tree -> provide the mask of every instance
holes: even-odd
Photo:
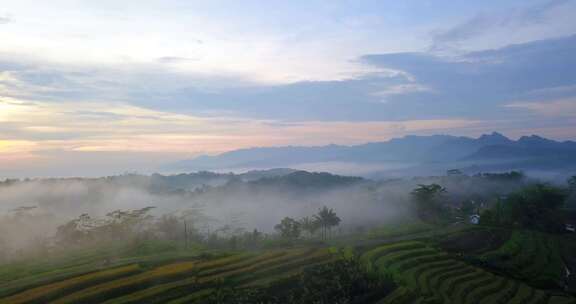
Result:
[[[322,239],[327,239],[327,233],[331,232],[331,228],[338,225],[342,221],[336,214],[333,209],[323,206],[315,216],[314,214],[314,218],[322,230]]]
[[[0,235],[0,264],[1,264],[7,261],[10,255],[10,249],[7,242]]]
[[[280,234],[283,238],[294,239],[298,238],[300,236],[301,232],[301,224],[297,221],[289,217],[285,217],[281,222],[274,227]]]
[[[58,242],[68,245],[72,245],[82,243],[88,241],[94,240],[96,237],[95,233],[95,229],[101,225],[101,222],[91,217],[87,214],[82,214],[77,218],[70,221],[58,227],[57,226],[56,238]]]
[[[420,184],[417,188],[412,191],[411,194],[416,204],[417,211],[419,218],[425,221],[438,222],[444,221],[448,213],[446,208],[443,205],[444,197],[447,192],[445,188],[437,184],[424,185]]]
[[[518,182],[522,181],[526,178],[525,174],[521,171],[509,171],[511,172],[497,173],[479,173],[477,176],[490,180],[497,181],[514,181]]]
[[[546,184],[540,183],[528,186],[521,190],[511,194],[504,200],[502,208],[502,223],[508,225],[519,225],[523,227],[551,232],[558,232],[564,230],[564,224],[559,214],[559,209],[563,205],[567,195],[562,189]]]
[[[471,216],[469,215],[475,214],[478,208],[476,204],[473,200],[467,200],[463,202],[460,208],[461,215],[464,217]]]
[[[493,225],[496,223],[495,220],[495,216],[493,211],[489,209],[485,210],[481,213],[480,220],[479,224],[484,225]]]
[[[130,238],[137,237],[147,228],[147,224],[153,217],[147,213],[155,207],[147,207],[145,208],[130,210],[116,210],[107,214],[105,219],[92,218],[89,214],[83,214],[65,224],[58,227],[56,237],[61,243],[74,244],[82,243],[90,241],[128,240]]]
[[[446,175],[449,176],[463,176],[464,174],[461,170],[457,169],[450,169],[446,171]]]
[[[180,220],[183,222],[184,242],[186,249],[189,245],[189,242],[194,239],[198,238],[197,223],[203,221],[207,220],[207,217],[203,214],[201,205],[195,205],[180,212]]]
[[[251,242],[255,244],[262,238],[263,234],[256,229],[255,229],[249,234],[249,238]]]
[[[576,174],[575,176],[571,176],[567,181],[568,186],[570,191],[572,192],[576,192]]]
[[[120,240],[124,240],[132,236],[136,236],[146,228],[146,225],[153,217],[147,213],[156,207],[149,206],[144,208],[131,210],[116,210],[106,214],[105,224],[99,228],[106,234],[108,238]]]
[[[571,177],[567,180],[568,185],[569,195],[566,202],[566,206],[567,208],[576,209],[576,175]]]
[[[15,217],[20,218],[28,216],[30,216],[30,212],[37,209],[37,206],[20,206],[22,207],[18,207],[10,211],[14,214]]]
[[[182,224],[180,220],[176,215],[170,214],[165,214],[158,219],[156,223],[156,228],[159,233],[165,238],[169,240],[177,240],[181,238],[181,230]]]
[[[303,230],[307,232],[310,237],[312,237],[316,231],[320,228],[319,223],[319,222],[307,216],[301,219],[300,222],[302,229]]]

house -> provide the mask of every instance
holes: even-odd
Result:
[[[471,224],[478,225],[480,221],[480,215],[476,214],[474,214],[469,217],[469,223]]]

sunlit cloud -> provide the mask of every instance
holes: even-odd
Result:
[[[543,0],[541,1],[524,1],[521,5],[517,5],[504,9],[498,7],[478,12],[473,16],[454,26],[441,30],[434,30],[431,50],[439,52],[452,51],[464,49],[473,49],[477,48],[488,49],[502,44],[503,40],[507,44],[521,43],[533,40],[535,35],[543,36],[548,38],[563,35],[573,34],[574,23],[571,12],[576,8],[576,4],[569,0]]]
[[[371,141],[380,141],[406,134],[427,134],[447,132],[456,128],[463,130],[476,128],[482,122],[463,119],[349,122],[345,121],[314,121],[292,122],[220,116],[216,117],[203,117],[158,111],[119,103],[97,103],[81,102],[64,104],[38,101],[28,101],[12,98],[3,98],[0,104],[0,166],[5,169],[4,176],[38,174],[45,171],[47,175],[60,174],[76,174],[81,167],[82,174],[115,172],[152,170],[168,162],[202,154],[215,154],[235,149],[258,146],[291,145],[355,144]],[[16,173],[21,171],[34,173]]]
[[[571,98],[569,99],[565,99],[548,101],[532,102],[517,102],[506,105],[506,107],[510,108],[514,108],[527,110],[541,115],[555,117],[576,117],[576,98]]]
[[[391,1],[232,1],[222,2],[169,0],[83,1],[56,0],[44,3],[33,0],[7,0],[0,6],[0,163],[3,168],[88,166],[106,173],[106,165],[117,172],[207,153],[211,154],[254,146],[349,144],[380,141],[409,134],[434,134],[477,135],[495,130],[514,135],[529,131],[557,138],[573,139],[574,91],[574,18],[568,14],[575,3],[563,0],[476,2],[465,2]],[[501,31],[508,26],[515,34]]]
[[[259,120],[228,117],[201,117],[157,111],[121,104],[92,103],[60,104],[41,102],[26,102],[13,99],[6,99],[0,104],[1,110],[0,123],[12,132],[4,132],[5,140],[25,140],[39,144],[30,146],[20,146],[23,150],[40,147],[44,150],[58,149],[73,151],[101,151],[196,152],[214,153],[238,148],[261,145],[314,144],[340,143],[345,144],[385,139],[404,133],[427,131],[441,131],[478,124],[478,122],[460,119],[442,120],[432,120],[341,122],[336,121],[328,122],[317,121],[295,122],[290,123],[270,120]]]

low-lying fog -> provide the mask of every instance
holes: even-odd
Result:
[[[356,225],[368,225],[385,222],[409,214],[406,202],[407,189],[373,189],[363,183],[346,185],[335,187],[320,187],[317,191],[312,184],[304,189],[284,187],[273,184],[267,185],[255,185],[239,181],[210,179],[191,187],[179,190],[169,184],[165,187],[153,183],[151,178],[135,175],[111,179],[64,179],[24,181],[0,186],[0,223],[1,239],[12,246],[23,246],[39,237],[49,237],[54,234],[56,227],[84,213],[97,217],[118,209],[125,210],[154,206],[153,215],[168,214],[191,208],[200,209],[207,219],[198,225],[203,229],[214,229],[220,226],[228,225],[236,228],[255,229],[266,232],[273,232],[274,225],[287,216],[297,219],[306,216],[313,216],[323,205],[333,208],[342,220],[342,229],[352,229]],[[22,207],[35,207],[30,209],[16,210]],[[214,185],[209,188],[200,184]]]
[[[345,177],[323,174],[299,173],[282,176],[265,176],[258,180],[260,173],[244,174],[221,174],[205,172],[201,173],[168,176],[158,175],[127,175],[103,178],[44,179],[20,181],[7,181],[0,183],[0,245],[12,248],[23,248],[41,238],[45,240],[53,236],[57,227],[83,214],[88,214],[93,217],[102,217],[113,210],[128,210],[154,206],[153,215],[173,214],[188,209],[200,210],[203,216],[194,223],[197,229],[208,231],[225,226],[273,233],[275,225],[285,217],[300,218],[314,215],[323,205],[333,209],[342,220],[338,229],[345,232],[393,222],[410,217],[413,212],[410,201],[410,192],[416,185],[431,182],[425,178],[377,182],[359,178]],[[447,187],[451,200],[457,202],[464,198],[481,198],[487,193],[500,193],[513,190],[519,186],[500,182],[468,183],[455,179],[446,180],[438,176],[434,182],[440,181]]]

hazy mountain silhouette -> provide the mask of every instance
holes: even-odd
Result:
[[[444,135],[419,136],[411,135],[387,141],[348,146],[334,145],[307,147],[288,146],[284,147],[262,147],[236,150],[213,156],[202,156],[189,160],[185,160],[169,165],[170,170],[211,170],[241,168],[258,168],[289,167],[309,163],[323,163],[334,162],[364,164],[386,164],[403,163],[410,164],[410,169],[393,170],[399,173],[401,171],[409,172],[424,168],[436,168],[440,170],[452,167],[457,167],[471,171],[479,171],[485,168],[491,170],[524,169],[565,169],[576,168],[576,142],[570,141],[559,142],[534,135],[522,137],[515,141],[496,132],[475,138]]]

